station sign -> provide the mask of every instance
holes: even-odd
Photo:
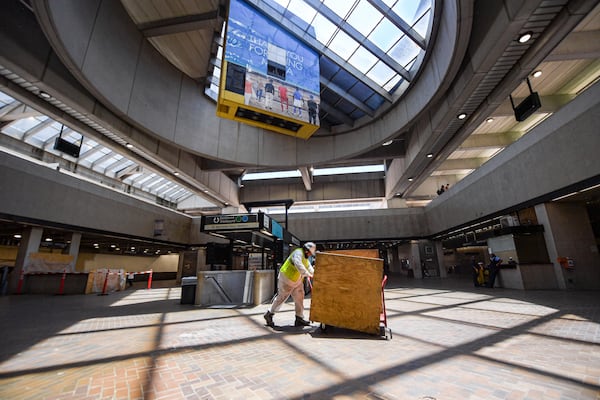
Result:
[[[223,215],[202,216],[201,231],[206,232],[241,230],[246,230],[259,229],[260,226],[258,214],[221,214]]]

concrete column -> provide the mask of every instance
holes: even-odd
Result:
[[[38,251],[39,249],[43,233],[43,228],[33,227],[25,231],[19,245],[17,256],[15,263],[15,267],[9,279],[9,293],[13,293],[16,291],[21,273],[23,269],[28,263],[30,254]]]
[[[414,278],[418,278],[419,279],[423,278],[421,267],[421,260],[419,242],[413,239],[410,244],[411,248],[410,257],[410,266],[412,269],[414,274]]]
[[[73,256],[73,260],[70,266],[73,273],[76,269],[76,265],[79,252],[80,244],[82,235],[80,234],[82,233],[72,233],[71,236],[69,247],[69,252],[68,254]]]
[[[560,288],[593,289],[600,289],[600,260],[597,246],[585,204],[578,202],[552,202],[535,206],[538,222],[544,226],[544,236],[550,259],[553,264],[557,279]],[[566,270],[557,263],[557,257],[570,257],[575,264],[574,270]]]
[[[437,258],[437,262],[439,271],[439,275],[442,279],[447,277],[447,270],[445,265],[444,264],[444,256],[442,242],[440,241],[435,241],[434,243],[435,247],[435,251]]]

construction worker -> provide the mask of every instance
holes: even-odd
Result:
[[[314,256],[316,252],[316,245],[312,242],[307,242],[300,248],[295,249],[286,260],[280,269],[278,277],[278,290],[269,309],[265,312],[264,317],[268,326],[274,327],[273,316],[279,310],[281,306],[291,295],[295,304],[295,326],[307,326],[311,324],[304,319],[304,294],[303,277],[312,278],[314,270],[309,259],[310,256]]]

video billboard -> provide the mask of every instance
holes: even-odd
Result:
[[[317,53],[286,32],[242,0],[231,0],[230,4],[224,53],[225,69],[221,89],[243,95],[243,104],[252,109],[304,124],[319,125],[318,110],[320,99],[319,75],[320,77],[319,58]]]

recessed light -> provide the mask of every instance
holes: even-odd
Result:
[[[428,158],[432,158],[433,157],[433,153],[429,153],[425,156]]]
[[[466,113],[462,113],[458,115],[457,114],[457,118],[460,120],[462,120],[466,118],[467,116],[467,114]]]
[[[392,144],[393,142],[393,140],[389,140],[387,141],[382,143],[383,146],[388,146]]]
[[[173,174],[175,176],[179,176],[180,173],[178,171],[174,171]]]
[[[100,245],[98,243],[94,243],[93,246],[97,247]]]
[[[126,143],[126,145],[125,146],[130,149],[134,147],[131,143]]]
[[[48,238],[45,239],[46,242],[52,242],[53,240],[53,239],[48,237]]]
[[[523,34],[518,38],[519,43],[525,43],[531,39],[533,34],[533,32],[527,32]]]
[[[204,190],[204,193],[208,193],[208,190]]]
[[[410,182],[411,182],[415,179],[413,177],[409,177],[408,180]]]
[[[487,118],[486,121],[488,123],[490,123],[494,121],[494,118],[490,117],[491,118]]]
[[[14,234],[13,237],[17,239],[21,239],[22,237],[22,235],[20,234]]]
[[[542,71],[540,70],[535,70],[537,71],[533,72],[532,76],[536,78],[542,75]]]
[[[110,246],[111,248],[115,248],[118,247],[114,244],[111,244]]]
[[[40,91],[39,94],[39,96],[45,99],[50,99],[51,97],[51,95],[44,91]]]
[[[134,250],[135,250],[135,247],[132,247],[129,249]]]

